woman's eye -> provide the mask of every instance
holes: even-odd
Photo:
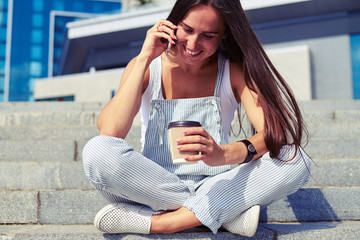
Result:
[[[183,28],[185,32],[190,33],[193,31],[191,29]]]
[[[212,39],[214,37],[210,35],[203,34],[204,38],[208,39]]]

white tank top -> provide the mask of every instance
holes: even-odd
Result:
[[[230,74],[230,69],[229,60],[227,59],[225,63],[225,67],[223,75],[223,79],[221,83],[219,94],[221,105],[221,113],[222,125],[225,137],[226,142],[228,142],[228,134],[230,130],[230,126],[232,121],[234,117],[234,113],[239,105],[234,95],[231,87]],[[148,86],[142,96],[142,101],[140,110],[141,116],[141,140],[142,146],[144,145],[146,129],[148,124],[150,107],[150,101],[155,98],[154,87],[154,81],[152,71],[152,64],[150,64],[150,77]],[[159,99],[163,99],[162,93]],[[162,64],[159,64],[160,69]]]

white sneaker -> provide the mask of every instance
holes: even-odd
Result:
[[[232,233],[237,234],[244,236],[251,237],[255,235],[258,225],[260,213],[260,207],[259,205],[255,205],[250,208],[241,214],[236,217],[231,221],[223,224],[222,227],[226,229],[228,231]]]
[[[95,217],[94,224],[100,231],[108,233],[133,233],[148,234],[150,233],[151,221],[150,219],[153,213],[146,211],[145,207],[139,206],[123,203],[119,203],[115,204],[111,204],[106,206],[99,211]]]

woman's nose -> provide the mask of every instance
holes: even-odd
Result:
[[[198,43],[199,37],[199,36],[194,34],[192,35],[188,38],[187,45],[188,45],[187,48],[189,48],[191,50],[195,50]]]

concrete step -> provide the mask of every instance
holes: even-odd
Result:
[[[309,137],[312,138],[342,138],[340,139],[347,138],[357,138],[360,134],[360,118],[355,122],[321,122],[321,121],[309,123],[308,122],[307,126],[309,133]],[[235,134],[239,132],[238,127],[234,127],[234,132]],[[247,128],[244,128],[247,135],[249,132],[247,126],[244,126]]]
[[[91,190],[95,189],[90,184],[84,174],[82,162],[72,162],[0,162],[0,189],[9,191],[18,190],[26,191],[43,189],[60,190],[73,190],[71,189]]]
[[[0,126],[0,140],[42,140],[46,139],[51,140],[68,139],[72,140],[81,139],[88,139],[99,134],[97,127],[94,125],[86,125],[82,126],[76,125],[47,125],[39,124],[37,125],[27,125],[5,126]],[[360,122],[358,123],[321,123],[313,124],[308,126],[311,139],[312,138],[334,138],[347,139],[352,138],[357,139],[360,134]],[[132,126],[132,132],[128,134],[135,138],[139,138],[141,133],[141,128],[140,123]],[[233,132],[238,133],[236,127]]]
[[[31,102],[2,102],[0,105],[0,111],[7,112],[28,112],[51,111],[99,111],[105,107],[106,103],[94,102]],[[298,101],[299,107],[303,110],[318,110],[349,109],[360,109],[360,100],[312,100],[308,101]]]
[[[0,161],[23,161],[41,161],[82,161],[82,150],[88,140],[98,134],[98,130],[91,128],[83,131],[68,131],[76,140],[68,139],[68,140],[52,138],[52,140],[44,140],[39,136],[35,139],[17,137],[17,140],[0,140],[0,149],[4,149],[0,153]],[[312,138],[305,149],[310,156],[314,159],[360,159],[360,151],[358,151],[360,144],[360,138],[350,139],[345,138],[341,139],[333,138]],[[141,152],[141,144],[139,138],[140,133],[138,133],[139,128],[131,131],[126,139],[134,148],[137,151]],[[236,137],[232,136],[229,141],[234,142],[245,137],[242,136]],[[60,133],[62,129],[58,129]]]
[[[0,103],[0,126],[25,125],[30,125],[43,124],[47,125],[68,124],[73,125],[78,124],[82,125],[91,124],[95,124],[98,115],[105,105],[105,103],[86,103],[64,102],[40,102],[36,103],[32,102],[18,103]],[[325,100],[323,101],[318,100],[314,101],[298,102],[303,112],[305,121],[309,123],[316,122],[359,122],[360,116],[360,101],[348,100],[339,101]]]
[[[67,140],[33,140],[30,139],[26,140],[0,140],[0,148],[5,150],[0,151],[0,162],[4,161],[15,162],[44,162],[48,161],[53,162],[60,162],[81,161],[81,152],[86,142],[86,140],[81,141]],[[83,145],[79,146],[80,141]]]
[[[89,125],[95,125],[99,114],[99,112],[94,112],[86,111],[88,112],[79,111],[57,112],[59,111],[47,112],[41,111],[43,112],[2,112],[0,116],[0,126],[6,126],[29,125]]]
[[[305,149],[310,156],[314,159],[360,159],[359,145],[360,147],[360,138],[348,139],[334,138],[330,139],[324,138],[315,138],[311,139],[307,146],[305,146]]]
[[[347,100],[336,99],[332,100],[320,100],[300,101],[298,103],[301,110],[323,110],[344,109],[360,109],[360,101],[358,100]]]
[[[106,103],[94,102],[93,103],[89,102],[33,102],[0,102],[0,112],[57,112],[70,112],[97,111],[101,111],[105,107]]]
[[[63,125],[51,126],[38,125],[34,126],[12,126],[0,127],[0,140],[15,140],[19,141],[28,140],[68,140],[85,139],[89,139],[99,134],[98,129],[94,126],[75,126]]]
[[[95,240],[100,240],[111,239],[116,240],[120,239],[139,240],[154,239],[175,240],[184,239],[203,240],[208,239],[217,240],[250,239],[221,230],[215,235],[205,228],[197,228],[173,234],[153,234],[149,235],[131,234],[104,234],[100,232],[92,225],[0,225],[0,240],[16,239],[20,240],[27,239],[46,239],[51,240],[55,239],[78,240],[90,239]],[[332,240],[339,239],[356,240],[360,238],[360,222],[354,221],[347,222],[327,222],[305,223],[294,223],[260,224],[256,234],[252,239],[257,240],[286,240],[323,239]]]
[[[360,159],[331,159],[329,160],[313,160],[311,168],[311,176],[308,183],[307,182],[306,187],[322,187],[345,186],[349,187],[356,186],[360,186]]]
[[[37,112],[30,111],[18,112],[17,111],[11,112],[7,112],[1,111],[0,120],[0,126],[34,125],[95,125],[99,114],[101,110],[91,111],[55,111],[57,110],[49,111],[42,110]],[[345,109],[335,110],[321,109],[319,110],[304,110],[303,113],[305,122],[310,125],[320,123],[359,123],[360,115],[360,109]],[[140,119],[139,116],[133,123],[139,125],[140,123]],[[237,118],[235,118],[233,123],[237,123]]]
[[[325,123],[313,124],[308,126],[309,133],[311,138],[333,138],[342,139],[347,138],[345,139],[353,138],[355,139],[359,137],[360,133],[360,120],[359,122],[353,123]]]
[[[82,163],[81,161],[56,161],[34,162],[35,161],[22,162],[2,161],[0,164],[0,190],[5,190],[10,191],[17,190],[32,191],[40,189],[53,190],[70,190],[74,189],[89,190],[93,190],[84,174]],[[353,186],[360,187],[360,159],[334,159],[330,160],[314,160],[311,167],[311,177],[305,187],[325,187],[342,186],[349,187]]]
[[[360,115],[360,110],[358,109],[336,110],[332,110],[321,109],[317,110],[306,110],[302,111],[304,120],[307,124],[318,123],[316,122],[327,123],[340,123],[355,122],[359,123]]]
[[[91,224],[96,213],[107,204],[97,191],[93,190],[63,190],[59,191],[49,190],[41,190],[39,191],[0,191],[0,224]],[[303,188],[295,193],[272,204],[262,209],[261,214],[261,222],[303,222],[326,221],[360,221],[360,187],[325,187],[323,188]]]
[[[360,143],[360,138],[311,138],[307,145],[304,148],[311,158],[316,159],[360,159],[360,153],[359,149]],[[228,142],[234,142],[239,139],[243,139],[240,137],[231,137]]]

